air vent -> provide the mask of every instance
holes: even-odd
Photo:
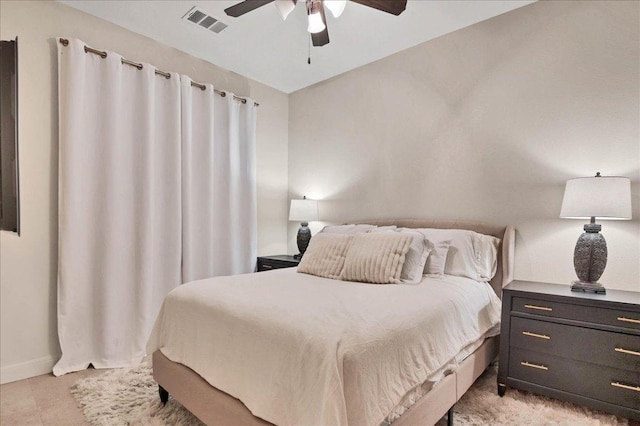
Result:
[[[187,19],[192,22],[196,23],[196,24],[200,22],[203,18],[207,17],[207,15],[201,11],[195,10],[194,12],[189,15]]]
[[[216,19],[210,16],[207,16],[199,22],[199,25],[203,27],[208,29],[210,27],[217,21]]]
[[[208,14],[194,6],[182,17],[183,20],[187,20],[203,28],[211,31],[215,33],[219,33],[225,29],[229,26],[216,18]]]
[[[222,31],[227,28],[227,25],[221,22],[222,21],[218,21],[212,25],[209,29],[210,30],[216,33],[220,33]]]

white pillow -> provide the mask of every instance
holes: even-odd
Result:
[[[451,241],[447,240],[439,241],[435,243],[425,238],[427,245],[427,250],[429,250],[429,254],[425,264],[423,272],[427,275],[444,275],[446,260]]]
[[[478,281],[482,280],[478,272],[477,257],[475,246],[477,233],[469,230],[448,229],[421,228],[416,230],[422,233],[430,242],[436,246],[445,241],[451,241],[446,256],[444,274],[467,277]],[[429,267],[433,267],[430,263]]]
[[[444,269],[444,274],[463,276],[479,281],[490,281],[496,273],[498,250],[500,239],[492,236],[478,233],[471,230],[422,228],[418,229],[429,241],[428,247],[431,248],[431,244],[442,247],[446,246],[446,242],[450,241],[449,249],[446,253],[446,259]],[[437,249],[433,247],[425,269],[425,273],[437,273],[430,260],[435,262],[439,267],[441,258]]]
[[[370,232],[376,226],[367,224],[348,224],[346,225],[329,225],[324,227],[319,233],[349,234],[363,233]]]
[[[481,281],[490,281],[495,275],[497,268],[498,249],[501,240],[493,236],[476,233],[476,248],[478,271]]]
[[[421,282],[425,265],[431,250],[427,246],[427,241],[424,235],[410,228],[398,228],[396,232],[405,235],[412,236],[412,241],[408,251],[405,256],[405,262],[402,269],[400,279],[401,283],[413,284],[417,284]],[[379,227],[371,231],[371,233],[386,232],[395,232],[381,229],[387,227]]]

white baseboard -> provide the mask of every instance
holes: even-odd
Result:
[[[3,384],[33,377],[44,374],[51,373],[56,360],[51,356],[47,356],[41,358],[7,366],[0,367],[0,384]]]

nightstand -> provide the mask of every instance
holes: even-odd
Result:
[[[257,272],[268,271],[268,270],[286,268],[293,267],[297,267],[301,259],[296,259],[291,255],[274,255],[272,256],[262,256],[257,258]]]
[[[513,281],[503,289],[498,382],[498,394],[503,396],[508,386],[572,402],[640,421],[640,292],[608,290],[606,295],[598,294],[571,292],[569,286],[525,281]]]

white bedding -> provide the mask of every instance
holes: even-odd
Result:
[[[408,392],[427,380],[435,382],[441,378],[446,366],[456,363],[456,355],[495,328],[500,319],[500,301],[489,285],[460,277],[425,278],[419,285],[380,285],[334,280],[296,273],[295,267],[254,274],[220,277],[188,283],[172,291],[166,298],[153,330],[147,349],[149,354],[158,349],[171,360],[190,367],[213,386],[241,400],[254,415],[279,425],[379,425]]]

